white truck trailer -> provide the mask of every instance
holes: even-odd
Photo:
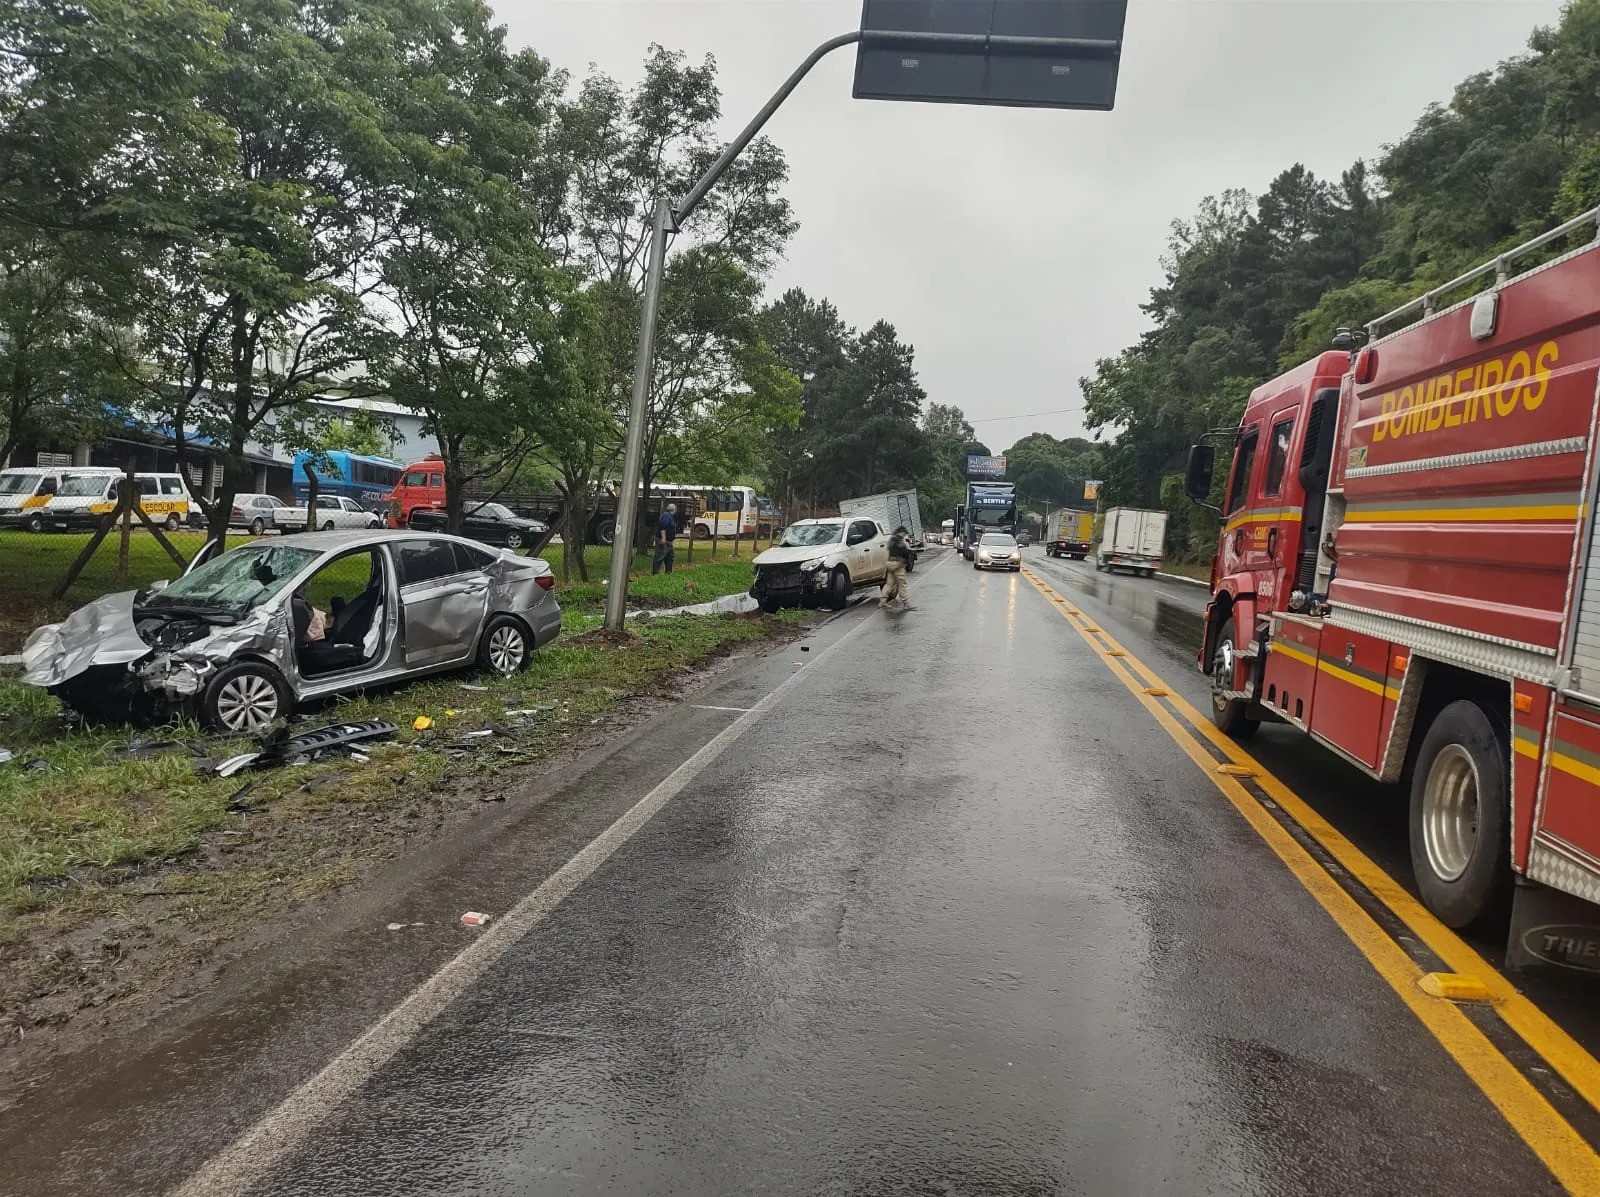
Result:
[[[1168,516],[1166,511],[1115,507],[1105,511],[1101,538],[1096,557],[1096,570],[1127,570],[1149,578],[1163,565],[1164,539]]]
[[[889,492],[842,500],[839,506],[841,517],[857,516],[876,519],[891,535],[896,527],[904,526],[909,530],[911,546],[919,550],[924,547],[924,536],[916,490]]]

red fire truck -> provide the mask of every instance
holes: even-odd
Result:
[[[1421,898],[1445,923],[1460,928],[1492,917],[1520,876],[1517,894],[1541,886],[1600,902],[1600,521],[1596,520],[1597,365],[1600,361],[1600,212],[1598,208],[1372,322],[1364,345],[1346,332],[1329,351],[1253,391],[1236,435],[1199,664],[1212,680],[1214,722],[1240,738],[1267,720],[1290,724],[1375,779],[1409,784],[1411,854]],[[1185,490],[1200,502],[1209,494],[1215,450],[1201,444],[1190,451]],[[1543,262],[1590,232],[1595,240]]]

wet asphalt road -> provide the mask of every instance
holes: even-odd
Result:
[[[1024,579],[974,573],[954,562],[914,577],[920,610],[878,622],[806,668],[811,675],[251,1190],[260,1194],[828,1193],[1178,1193],[1554,1191],[1541,1167],[1327,919]]]
[[[284,1155],[238,1153],[250,1194],[1086,1194],[1558,1192],[1534,1156],[1253,832],[1027,580],[931,556],[911,579],[917,611],[899,616],[854,608],[797,647],[733,672],[694,700],[672,743],[650,730],[554,804],[539,837],[553,855],[499,863],[509,904],[688,755],[797,673],[802,675],[595,871],[348,1095],[301,1127]],[[422,976],[414,974],[318,1040],[308,998],[296,998],[292,1031],[263,1013],[253,1032],[204,1027],[162,1060],[205,1058],[208,1066],[145,1064],[146,1112],[101,1116],[94,1147],[38,1132],[61,1191],[161,1191],[242,1130]],[[1193,700],[1205,698],[1203,679],[1188,677],[1204,590],[1095,573],[1032,553],[1029,562]],[[160,1129],[212,1114],[211,1132]],[[216,1101],[232,1082],[238,1109]]]

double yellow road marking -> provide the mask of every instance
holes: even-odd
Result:
[[[1225,735],[1031,568],[1022,573],[1050,601],[1098,657],[1225,796],[1565,1188],[1573,1194],[1600,1194],[1600,1155],[1452,998],[1475,993],[1492,1004],[1494,1016],[1526,1043],[1591,1108],[1600,1112],[1600,1064],[1587,1051],[1293,792]],[[1478,984],[1434,981],[1359,902],[1247,787],[1247,783],[1287,815],[1325,854],[1404,925],[1451,972]]]

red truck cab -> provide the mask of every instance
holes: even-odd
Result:
[[[411,514],[417,508],[443,508],[445,504],[445,481],[443,460],[435,457],[421,460],[408,465],[388,497],[387,523],[390,528],[404,528],[408,526]]]

